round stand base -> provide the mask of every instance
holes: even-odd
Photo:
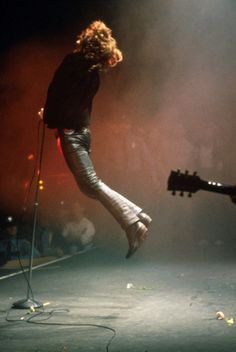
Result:
[[[29,299],[24,299],[17,301],[12,304],[12,308],[21,309],[22,309],[39,308],[43,306],[43,304],[34,300],[27,298]]]

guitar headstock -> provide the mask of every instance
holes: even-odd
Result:
[[[168,187],[167,189],[172,192],[173,195],[176,195],[176,191],[180,191],[180,196],[184,196],[184,192],[188,192],[188,196],[191,197],[191,195],[199,190],[201,185],[201,180],[199,176],[198,177],[196,172],[194,172],[191,176],[188,171],[185,171],[185,173],[181,173],[181,172],[182,171],[179,170],[175,171],[171,171],[171,172],[168,179]]]

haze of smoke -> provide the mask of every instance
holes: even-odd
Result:
[[[198,239],[202,236],[223,236],[226,222],[228,236],[232,235],[235,225],[235,211],[227,199],[219,195],[215,203],[212,195],[200,194],[193,201],[172,199],[166,191],[166,183],[170,170],[178,168],[193,170],[198,170],[203,178],[215,178],[227,182],[234,182],[236,175],[233,162],[235,145],[234,130],[235,100],[233,95],[235,83],[235,52],[234,45],[236,21],[235,7],[231,1],[151,1],[120,2],[120,9],[113,21],[114,33],[124,53],[124,62],[115,70],[102,77],[102,85],[94,104],[93,158],[99,175],[113,187],[129,196],[151,211],[154,221],[154,227],[163,241],[186,241]],[[6,94],[5,106],[1,109],[4,125],[1,141],[4,150],[1,165],[4,172],[1,180],[2,186],[2,197],[9,203],[14,203],[14,182],[18,179],[22,182],[29,169],[23,162],[27,153],[31,152],[34,145],[36,125],[35,114],[44,101],[48,84],[56,67],[62,58],[71,48],[64,44],[55,43],[49,46],[46,41],[39,43],[35,42],[27,43],[12,50],[7,56],[3,84]],[[76,185],[64,165],[56,150],[53,137],[48,137],[44,160],[44,174],[54,184],[45,196],[49,205],[58,202],[63,196],[62,190],[66,188],[70,196],[75,193]],[[18,161],[22,167],[16,168]]]

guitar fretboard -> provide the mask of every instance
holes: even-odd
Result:
[[[218,182],[210,181],[205,181],[201,180],[199,185],[200,189],[205,190],[212,192],[228,195],[232,195],[236,194],[236,186],[234,186],[223,184]]]

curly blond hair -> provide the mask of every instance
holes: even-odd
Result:
[[[98,20],[93,22],[84,30],[78,35],[76,43],[76,52],[79,52],[83,54],[85,58],[91,60],[93,63],[91,70],[96,68],[101,71],[116,66],[118,62],[122,61],[123,58],[122,53],[117,47],[116,40],[112,37],[112,33],[111,29],[106,26],[104,22]]]

